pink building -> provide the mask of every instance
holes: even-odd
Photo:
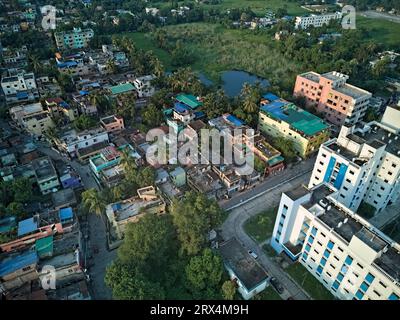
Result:
[[[347,83],[349,76],[333,71],[322,75],[314,72],[305,73],[297,76],[294,92],[294,96],[299,97],[305,97],[307,105],[313,107],[324,116],[326,120],[336,125],[341,125],[346,124],[353,125],[362,120],[368,107],[369,101],[372,96],[372,93],[351,85]]]
[[[108,133],[116,132],[120,131],[124,129],[124,122],[123,118],[119,116],[112,115],[100,119],[100,122],[101,124]]]

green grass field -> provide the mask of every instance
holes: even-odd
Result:
[[[334,296],[309,272],[304,266],[299,263],[295,263],[287,268],[285,271],[315,300],[333,300]]]
[[[274,225],[277,211],[277,207],[263,212],[257,215],[252,217],[245,222],[244,228],[247,234],[260,243],[264,241],[272,235]]]
[[[391,46],[395,46],[400,47],[400,24],[393,22],[381,19],[374,19],[368,18],[358,15],[357,17],[356,24],[357,28],[364,28],[368,31],[370,35],[366,40],[373,40],[377,43],[383,44]]]
[[[245,8],[250,7],[256,14],[262,16],[268,11],[276,11],[277,9],[286,7],[289,15],[298,15],[306,13],[308,11],[302,8],[299,4],[285,0],[222,0],[221,4],[209,5],[206,4],[201,6],[207,9],[222,9]],[[168,2],[160,2],[153,5],[159,8],[168,8],[171,4]],[[184,2],[179,1],[179,4],[183,4]]]
[[[228,29],[218,24],[202,23],[193,23],[169,26],[166,26],[165,29],[172,41],[182,40],[186,48],[192,51],[195,58],[193,63],[190,67],[194,70],[204,73],[207,77],[213,81],[218,81],[220,77],[220,72],[228,70],[237,69],[249,72],[269,80],[274,80],[287,79],[289,74],[291,79],[295,80],[295,75],[304,70],[299,70],[299,66],[293,62],[288,60],[280,54],[276,48],[276,43],[267,36],[262,34],[256,34],[250,30]],[[126,33],[125,35],[130,37],[137,43],[138,47],[155,52],[161,60],[166,68],[170,69],[171,60],[168,54],[165,50],[158,49],[155,44],[149,36],[142,33]]]
[[[265,290],[260,293],[255,297],[254,296],[254,300],[282,300],[282,299],[279,295],[272,287],[273,286],[268,286]]]

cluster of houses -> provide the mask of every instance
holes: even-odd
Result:
[[[0,32],[4,32],[17,33],[26,31],[31,30],[36,30],[36,26],[35,23],[37,15],[36,5],[28,1],[20,1],[20,10],[14,10],[10,3],[6,2],[2,2],[2,7],[4,7],[6,11],[1,15],[0,20]]]

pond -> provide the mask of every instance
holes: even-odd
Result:
[[[221,86],[227,96],[232,97],[239,95],[245,82],[252,85],[259,81],[262,88],[267,88],[269,85],[269,81],[252,74],[248,73],[244,71],[231,70],[229,71],[225,71],[221,73],[221,78],[222,86]],[[213,82],[207,78],[203,73],[199,73],[199,78],[205,86],[209,86],[213,84]]]

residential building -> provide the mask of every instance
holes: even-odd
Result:
[[[91,29],[87,29],[75,28],[71,31],[57,32],[54,34],[57,47],[61,50],[74,49],[78,49],[83,48],[88,46],[89,42],[94,35],[94,31]]]
[[[154,94],[155,90],[154,85],[153,87],[152,82],[155,78],[156,77],[153,75],[146,75],[148,76],[144,76],[136,78],[133,83],[138,94],[139,99],[140,98],[146,98],[150,97]]]
[[[106,209],[106,215],[116,235],[119,239],[123,238],[124,233],[127,223],[136,222],[145,214],[161,214],[165,213],[166,206],[164,201],[156,194],[156,189],[152,186],[142,188],[137,190],[138,197],[134,197],[115,203],[108,205]]]
[[[337,201],[338,197],[338,192],[323,183],[309,190],[304,187],[299,187],[282,194],[271,242],[272,247],[279,253],[284,252],[292,259],[299,262],[336,297],[342,300],[399,300],[400,294],[400,245],[395,242],[365,220]]]
[[[6,290],[11,290],[19,287],[26,282],[32,281],[38,278],[38,274],[36,268],[38,261],[38,257],[36,252],[26,251],[25,253],[10,256],[0,259],[0,287],[2,287]]]
[[[181,187],[185,185],[186,185],[186,171],[181,167],[176,167],[174,170],[169,173],[171,180],[176,187]]]
[[[305,97],[307,105],[316,108],[317,111],[323,115],[325,119],[334,124],[340,126],[344,124],[357,124],[363,119],[369,104],[372,94],[367,91],[351,85],[347,83],[349,76],[333,71],[322,75],[314,72],[308,72],[297,76],[294,92],[294,96],[299,97]]]
[[[321,145],[309,184],[310,188],[323,182],[330,184],[340,192],[338,200],[351,210],[356,211],[362,201],[374,206],[376,214],[380,212],[388,205],[392,204],[398,199],[400,192],[400,107],[388,107],[380,123],[375,121],[367,124],[362,128],[343,126],[337,138],[328,141]]]
[[[108,145],[109,141],[109,137],[107,132],[103,128],[99,127],[91,130],[86,130],[79,132],[73,129],[65,132],[61,134],[59,138],[56,140],[56,144],[59,150],[64,153],[72,157],[78,157],[78,151],[89,147],[96,146],[100,147],[102,144],[103,148]]]
[[[121,116],[111,115],[109,116],[107,116],[100,119],[100,123],[105,130],[109,133],[113,133],[118,132],[124,129],[124,120]]]
[[[44,101],[47,108],[50,112],[53,117],[58,117],[65,116],[69,121],[73,121],[79,116],[78,109],[73,107],[62,99],[58,97],[59,98],[49,98]]]
[[[124,83],[109,87],[108,89],[112,97],[113,96],[117,96],[121,94],[130,93],[135,92],[135,87],[132,83],[128,82]]]
[[[294,147],[299,156],[306,158],[318,150],[319,146],[329,138],[329,133],[328,126],[318,117],[298,107],[294,104],[279,98],[272,94],[266,94],[261,101],[261,106],[259,114],[259,130],[268,136],[276,138],[281,137],[292,141]]]
[[[48,110],[43,110],[41,103],[35,103],[33,104],[17,106],[10,108],[9,112],[11,117],[18,127],[25,130],[29,133],[35,136],[40,137],[48,130],[54,127],[55,125],[52,119]]]
[[[42,194],[46,194],[57,191],[60,186],[60,184],[57,173],[51,160],[49,157],[43,157],[38,159],[34,160],[32,164],[35,172],[36,181]]]
[[[333,20],[338,20],[342,18],[342,13],[338,12],[334,13],[330,13],[326,14],[318,15],[313,14],[308,16],[297,16],[295,22],[295,29],[306,29],[311,26],[318,28],[318,27],[322,27],[323,25],[327,25]]]
[[[246,301],[255,295],[263,291],[268,285],[268,279],[269,277],[267,273],[262,267],[247,251],[239,242],[237,239],[233,238],[227,241],[226,241],[219,245],[219,250],[223,259],[224,265],[231,279],[237,286],[239,292]]]
[[[20,72],[20,73],[6,77],[1,78],[1,86],[5,96],[6,102],[9,104],[24,102],[28,102],[33,101],[39,98],[39,94],[36,83],[34,74],[30,73]]]

